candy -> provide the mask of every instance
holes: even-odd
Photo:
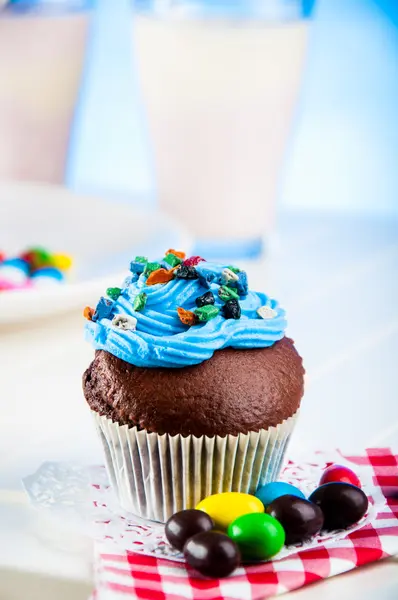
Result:
[[[198,277],[201,284],[202,285],[209,288],[217,276],[216,273],[206,268],[199,265],[199,267],[197,270]]]
[[[171,267],[174,267],[182,263],[182,259],[176,256],[175,254],[169,253],[169,255],[168,253],[164,259],[164,262],[168,263]]]
[[[184,260],[186,256],[185,252],[181,251],[178,251],[173,249],[169,249],[165,254],[166,256],[170,254],[172,254],[181,259],[182,260]]]
[[[121,288],[115,287],[109,287],[111,288],[107,288],[106,293],[112,300],[116,301],[119,297],[121,293]]]
[[[329,531],[339,529],[346,529],[359,521],[365,514],[368,508],[368,500],[366,495],[360,488],[344,482],[327,483],[317,488],[310,496],[309,500],[319,506],[324,515],[324,529]]]
[[[111,301],[102,297],[101,297],[96,307],[95,313],[92,320],[96,321],[99,319],[108,319],[111,317],[114,303]]]
[[[19,286],[26,283],[29,275],[29,267],[27,263],[23,259],[19,258],[12,259],[7,259],[0,264],[0,279],[10,284]]]
[[[234,541],[227,536],[218,532],[210,531],[197,534],[188,540],[184,547],[184,555],[188,564],[204,576],[215,578],[220,578],[225,577],[232,573],[239,564],[240,560],[240,555],[239,550]]]
[[[195,313],[191,311],[181,308],[183,307],[178,307],[177,310],[178,315],[181,322],[185,325],[191,326],[196,324],[197,323],[197,319]]]
[[[183,264],[187,266],[195,266],[199,264],[201,262],[206,262],[204,261],[206,260],[199,256],[193,256],[189,258],[188,258],[183,261]]]
[[[270,515],[279,521],[283,527],[285,531],[286,538],[285,542],[287,545],[299,543],[308,540],[316,534],[322,529],[324,518],[322,511],[317,505],[302,498],[292,495],[285,495],[277,498],[266,508],[266,513]]]
[[[221,529],[226,530],[233,521],[244,514],[253,513],[264,513],[264,506],[260,500],[249,494],[237,492],[225,492],[209,496],[200,502],[196,507],[196,509],[205,511],[215,522],[216,527]]]
[[[5,253],[4,253],[0,251],[0,263],[4,261],[6,257]]]
[[[277,311],[272,308],[268,306],[264,305],[264,306],[259,307],[256,312],[257,312],[258,316],[263,319],[271,319],[276,317],[277,315]]]
[[[44,285],[46,286],[54,284],[60,284],[64,279],[64,274],[58,269],[54,267],[42,267],[34,271],[31,275],[31,279],[32,283],[35,287]]]
[[[213,530],[214,524],[212,520],[207,514],[202,511],[191,509],[186,509],[178,512],[171,516],[165,526],[165,535],[171,546],[179,550],[183,550],[185,543],[197,533]]]
[[[285,543],[285,533],[281,523],[271,516],[263,513],[254,513],[252,514],[246,514],[236,519],[228,528],[228,536],[236,542],[238,546],[243,558],[249,560],[262,560],[270,558],[279,552]]]
[[[216,307],[212,305],[208,305],[198,308],[196,308],[194,312],[199,321],[203,322],[207,322],[217,316],[219,312],[219,308]]]
[[[32,269],[36,269],[47,266],[53,266],[52,258],[51,254],[45,249],[40,247],[33,247],[35,248],[30,248],[20,256],[27,261]]]
[[[342,482],[349,483],[358,487],[361,487],[361,483],[358,477],[352,470],[347,467],[340,465],[335,464],[325,469],[321,477],[320,482],[320,486],[326,483],[335,482]]]
[[[215,299],[214,295],[210,290],[202,295],[196,298],[195,303],[198,308],[203,307],[209,305],[214,305],[215,301]]]
[[[240,269],[234,266],[233,266],[229,265],[231,266],[226,267],[234,273],[237,274],[240,272]]]
[[[222,285],[224,286],[220,286],[218,290],[218,294],[221,300],[226,302],[227,301],[233,299],[238,299],[239,297],[238,293],[234,290],[228,286]]]
[[[115,327],[126,331],[131,330],[136,330],[137,320],[135,317],[128,315],[124,315],[118,314],[113,317],[112,321],[112,325]]]
[[[284,482],[279,482],[277,481],[268,483],[258,488],[255,495],[263,504],[265,508],[266,507],[277,498],[287,494],[296,496],[305,499],[304,494],[296,487],[288,483]]]
[[[160,267],[159,269],[152,271],[146,281],[147,286],[159,284],[164,284],[170,282],[174,277],[174,273],[173,269],[169,271]]]
[[[241,315],[241,308],[238,301],[235,299],[231,299],[226,302],[222,309],[225,319],[240,319]]]
[[[91,321],[95,311],[94,310],[94,309],[88,306],[86,306],[83,311],[83,315],[86,319]]]
[[[180,279],[196,279],[198,278],[198,274],[195,268],[196,267],[188,266],[182,264],[176,269],[175,273],[176,277]]]
[[[161,266],[159,262],[148,262],[145,267],[144,272],[145,275],[148,276],[153,272],[158,270],[161,269]]]
[[[133,273],[139,274],[143,273],[145,268],[148,261],[149,260],[145,257],[141,256],[136,256],[134,260],[130,263],[130,271]]]
[[[68,255],[64,254],[54,254],[52,257],[51,261],[53,266],[63,271],[69,270],[71,267],[73,262],[72,258]]]
[[[235,285],[238,292],[239,296],[246,296],[248,293],[248,281],[246,272],[242,271],[241,270],[238,274],[238,280]]]
[[[223,269],[223,270],[221,274],[221,278],[223,282],[223,283],[227,284],[230,282],[235,281],[235,282],[239,280],[238,276],[235,272],[228,268]]]
[[[144,292],[140,292],[134,299],[133,304],[133,309],[138,312],[143,310],[146,304],[147,300],[147,296]]]

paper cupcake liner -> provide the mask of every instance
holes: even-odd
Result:
[[[148,519],[164,522],[176,511],[195,507],[200,500],[212,494],[233,491],[237,492],[254,493],[259,486],[276,479],[279,474],[289,439],[297,418],[297,413],[277,426],[246,434],[208,437],[204,436],[199,437],[150,433],[116,423],[92,411],[103,444],[108,474],[121,506],[127,511]]]

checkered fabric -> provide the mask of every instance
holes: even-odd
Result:
[[[328,542],[316,548],[298,552],[285,558],[238,569],[228,579],[212,580],[199,577],[194,571],[182,564],[119,550],[115,551],[115,546],[107,546],[103,543],[97,543],[95,558],[96,588],[93,597],[97,600],[119,600],[130,598],[146,600],[262,600],[353,569],[365,564],[398,554],[398,455],[394,455],[390,449],[369,449],[362,456],[344,456],[354,464],[372,466],[374,485],[380,487],[388,503],[374,522],[338,541]]]

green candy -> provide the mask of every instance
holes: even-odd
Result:
[[[208,305],[196,309],[194,312],[200,322],[206,322],[214,318],[218,315],[219,311],[219,308],[218,308],[213,305]]]
[[[239,299],[239,296],[237,292],[233,289],[228,286],[224,285],[218,289],[218,294],[221,300],[225,302],[232,299]]]
[[[134,260],[134,262],[141,263],[139,264],[144,264],[148,263],[148,258],[143,256],[136,256]]]
[[[173,268],[182,263],[182,259],[178,257],[171,253],[170,253],[165,256],[164,261],[170,265]]]
[[[156,262],[148,262],[146,265],[144,272],[144,274],[149,276],[152,272],[157,270],[161,268],[161,267],[160,263]]]
[[[237,274],[238,273],[241,271],[239,268],[232,266],[231,266],[226,267],[233,272]]]
[[[146,304],[147,299],[147,295],[143,292],[137,295],[134,299],[133,304],[133,309],[138,312],[139,311],[143,310]]]
[[[228,526],[227,535],[237,543],[244,559],[253,560],[262,560],[270,558],[279,552],[282,548],[285,542],[285,532],[279,521],[267,514],[261,513],[250,513],[239,517]]]
[[[120,295],[121,293],[121,288],[115,287],[109,287],[111,288],[107,288],[106,293],[112,300],[116,301]]]

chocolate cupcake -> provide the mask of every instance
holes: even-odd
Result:
[[[101,298],[95,310],[86,309],[88,338],[96,350],[95,358],[83,376],[84,394],[93,414],[103,442],[109,475],[122,507],[143,517],[164,521],[177,510],[194,507],[204,496],[223,491],[255,492],[257,487],[277,477],[302,398],[304,372],[301,359],[291,340],[284,335],[286,325],[285,314],[276,301],[261,293],[249,291],[246,273],[232,266],[211,264],[196,256],[186,260],[184,254],[170,249],[162,261],[151,263],[139,256],[130,265],[131,274],[122,287],[107,290],[110,299]]]

